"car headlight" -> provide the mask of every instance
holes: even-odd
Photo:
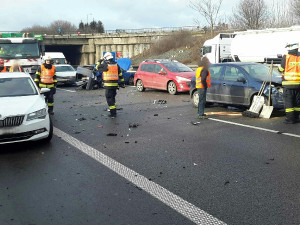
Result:
[[[191,81],[191,79],[185,78],[186,77],[176,76],[176,79],[179,81]]]
[[[45,118],[47,114],[47,110],[45,108],[40,110],[39,110],[31,113],[27,115],[27,121],[33,120],[36,119],[43,119]]]

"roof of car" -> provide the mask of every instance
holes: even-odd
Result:
[[[72,65],[68,64],[54,64],[55,67],[70,66]]]
[[[235,66],[244,65],[252,65],[259,64],[261,63],[249,62],[223,62],[225,63],[220,63],[210,64],[213,65],[237,65]],[[261,65],[263,65],[262,63]]]
[[[18,78],[27,77],[31,77],[30,74],[23,72],[4,72],[0,73],[0,78]]]
[[[179,62],[175,60],[165,59],[147,59],[142,62],[142,63],[149,62],[156,62],[158,63],[163,62],[167,62],[165,61],[170,62]]]

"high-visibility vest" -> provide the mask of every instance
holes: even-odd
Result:
[[[43,65],[41,65],[41,72],[40,79],[42,83],[46,84],[50,84],[54,83],[54,79],[53,78],[55,74],[55,66],[53,66],[53,64],[51,69],[44,68],[46,67]]]
[[[7,67],[5,65],[2,71],[0,71],[1,72],[7,72]]]
[[[106,81],[118,81],[119,79],[118,68],[117,64],[108,64],[108,71],[104,72],[103,73],[103,80]]]
[[[204,88],[204,87],[201,80],[201,73],[203,69],[203,67],[198,67],[196,71],[196,88]],[[211,87],[211,84],[210,73],[208,69],[208,74],[206,79],[207,87]]]
[[[300,56],[290,55],[286,55],[286,63],[285,65],[284,80],[286,80],[281,83],[284,85],[296,85],[300,84]]]

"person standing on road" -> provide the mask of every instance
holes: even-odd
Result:
[[[103,57],[103,59],[100,59],[95,68],[97,70],[102,74],[102,78],[104,83],[104,87],[106,90],[105,94],[107,103],[109,107],[110,111],[110,116],[111,118],[115,118],[117,114],[116,109],[116,102],[115,98],[117,93],[117,90],[119,86],[118,82],[120,79],[121,85],[119,85],[123,88],[125,88],[124,78],[123,78],[121,70],[117,63],[113,60],[113,56],[111,52],[106,52]]]
[[[48,110],[49,114],[53,115],[54,114],[53,110],[54,106],[54,94],[56,93],[56,89],[57,83],[55,67],[52,63],[52,59],[53,58],[49,57],[45,60],[45,63],[40,66],[37,71],[36,74],[35,80],[34,80],[39,88],[49,88],[51,92],[46,92],[45,95],[45,99],[47,103],[48,107]]]
[[[8,70],[6,66],[4,66],[4,59],[0,59],[0,72],[8,72]]]
[[[10,67],[9,72],[23,72],[23,68],[21,66],[18,62],[16,62]]]
[[[207,57],[204,57],[199,61],[197,70],[196,71],[196,87],[198,91],[199,98],[198,109],[198,118],[203,119],[207,119],[207,116],[204,112],[206,102],[206,98],[207,88],[209,88],[211,85],[210,75],[209,68],[210,63]]]
[[[300,54],[298,51],[299,47],[299,43],[293,43],[287,45],[288,50],[288,54],[283,56],[281,64],[278,69],[279,71],[283,73],[282,80],[284,105],[285,107],[286,117],[284,123],[290,124],[294,124],[296,122],[300,122],[299,118],[300,110]]]

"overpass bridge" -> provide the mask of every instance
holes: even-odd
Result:
[[[130,58],[139,54],[150,48],[150,46],[161,38],[165,36],[170,34],[170,32],[149,32],[145,33],[119,33],[87,34],[77,34],[55,35],[43,35],[43,43],[45,46],[45,51],[54,51],[63,52],[70,63],[74,65],[93,64],[99,60],[103,56],[103,52],[110,51],[120,52],[122,55],[122,57],[126,57]]]

